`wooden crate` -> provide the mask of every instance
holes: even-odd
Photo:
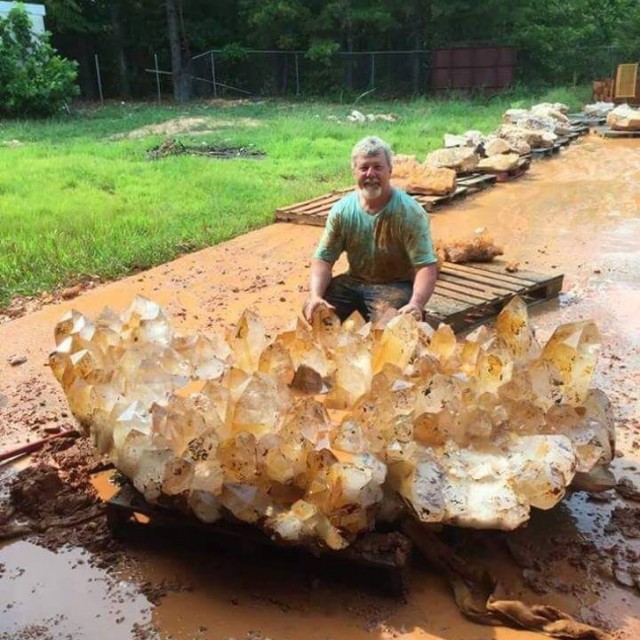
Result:
[[[191,549],[194,545],[207,548],[218,547],[235,554],[259,551],[261,559],[269,556],[283,566],[282,560],[290,560],[290,566],[294,568],[302,561],[312,563],[316,570],[328,570],[330,576],[339,579],[347,579],[365,588],[370,588],[396,596],[403,596],[407,590],[407,581],[413,544],[405,535],[397,531],[364,533],[345,549],[337,551],[321,548],[307,549],[303,547],[279,544],[256,527],[237,521],[220,520],[213,523],[203,523],[192,516],[172,508],[149,504],[131,484],[127,483],[107,503],[107,523],[114,537],[124,541],[163,542],[174,544],[176,549],[187,544]]]
[[[435,291],[425,309],[429,315],[452,326],[455,332],[465,331],[487,322],[496,316],[515,295],[519,296],[530,306],[556,297],[562,289],[563,274],[551,276],[528,271],[519,271],[511,274],[506,271],[504,262],[497,261],[492,263],[458,264],[445,262],[438,276]]]

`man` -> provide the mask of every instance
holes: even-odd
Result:
[[[428,217],[420,206],[404,191],[391,187],[392,153],[389,145],[379,138],[371,136],[361,139],[352,150],[352,166],[358,190],[347,195],[334,205],[329,214],[325,230],[312,260],[310,279],[310,295],[304,306],[304,315],[309,322],[315,310],[321,306],[334,310],[343,322],[356,309],[367,321],[378,318],[389,306],[422,320],[424,307],[434,290],[437,274],[437,261],[433,248]],[[333,265],[342,252],[346,250],[349,267],[348,273],[332,277]]]

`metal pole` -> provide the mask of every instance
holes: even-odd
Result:
[[[216,77],[215,66],[214,55],[212,52],[210,55],[212,80],[213,92],[214,99],[215,98],[217,98],[217,90]]]
[[[295,57],[295,63],[296,85],[296,96],[299,96],[300,92],[300,88],[299,69],[299,64],[298,55],[296,52]]]
[[[98,55],[96,54],[94,55],[95,63],[97,80],[100,99],[102,105],[104,105],[104,102],[101,78]]]
[[[371,64],[370,83],[369,87],[373,87],[375,82],[375,55],[373,52],[371,55]]]
[[[155,69],[157,89],[158,104],[161,104],[161,93],[160,76],[158,62],[157,54],[154,53],[154,57]]]

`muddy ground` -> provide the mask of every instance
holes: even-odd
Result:
[[[531,632],[471,624],[459,615],[444,579],[417,560],[412,570],[408,597],[402,601],[377,592],[373,583],[342,584],[325,576],[320,567],[248,548],[241,553],[219,548],[201,548],[187,539],[119,542],[111,539],[101,500],[116,490],[111,471],[105,471],[84,440],[60,439],[32,458],[0,467],[0,530],[18,514],[25,530],[0,549],[0,639],[119,638],[297,640],[360,639],[524,640],[541,637]],[[608,393],[617,409],[619,450],[612,469],[621,484],[605,494],[574,493],[553,511],[535,513],[529,527],[510,534],[472,532],[459,537],[461,549],[502,579],[517,599],[554,604],[583,620],[614,631],[618,639],[640,638],[640,527],[640,319],[640,141],[603,140],[592,135],[562,151],[559,157],[538,161],[524,178],[490,189],[431,216],[435,238],[453,239],[484,226],[504,248],[506,261],[518,261],[523,269],[566,275],[560,299],[536,307],[531,313],[540,338],[545,340],[559,323],[593,317],[603,334],[603,345],[595,383]],[[233,324],[246,306],[257,310],[273,333],[282,329],[296,316],[304,299],[309,256],[322,231],[318,228],[277,224],[115,283],[94,286],[71,300],[60,300],[0,325],[0,439],[3,450],[75,426],[64,399],[46,364],[54,325],[65,310],[73,307],[93,317],[107,304],[122,311],[137,293],[161,303],[180,332],[218,332]]]

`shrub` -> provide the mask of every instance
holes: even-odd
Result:
[[[0,18],[0,115],[11,116],[48,116],[60,111],[70,99],[78,94],[76,63],[58,56],[49,42],[49,34],[41,35],[32,33],[30,20],[25,10],[21,5],[16,5],[4,19]]]

